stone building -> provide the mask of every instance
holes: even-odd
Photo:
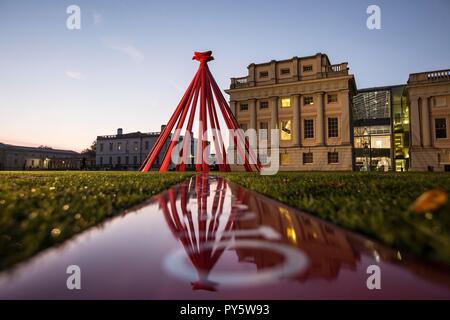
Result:
[[[240,125],[244,130],[248,128],[261,129],[280,129],[280,170],[322,170],[329,171],[353,169],[353,160],[352,149],[353,134],[351,128],[351,104],[352,98],[356,93],[356,87],[353,75],[349,74],[347,63],[331,64],[327,54],[318,53],[312,56],[296,57],[290,59],[257,64],[252,63],[248,67],[248,74],[244,77],[231,79],[231,87],[226,91],[230,96],[230,107]],[[268,138],[270,145],[270,134]]]
[[[19,146],[0,143],[0,170],[75,170],[80,169],[82,158],[80,154],[74,151],[55,149],[48,147],[33,147]]]
[[[410,74],[407,87],[410,106],[411,136],[411,170],[418,171],[450,171],[450,134],[449,130],[450,112],[450,70],[441,70]]]
[[[123,133],[123,129],[119,128],[116,135],[97,136],[96,163],[97,168],[102,169],[127,170],[138,170],[153,146],[156,142],[161,132],[155,132],[143,133],[141,132]],[[162,151],[159,155],[153,166],[154,169],[158,168],[162,162],[167,149],[170,143],[171,139],[169,138],[163,147]],[[191,145],[191,155],[194,155],[195,142],[192,138]],[[171,163],[170,168],[174,167],[173,163]],[[180,141],[184,138],[180,135]],[[164,126],[161,127],[161,131],[164,127]]]

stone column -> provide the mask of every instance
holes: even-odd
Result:
[[[292,137],[292,141],[294,146],[299,146],[300,144],[300,95],[297,94],[292,96],[293,108],[293,121],[292,128],[293,132]]]
[[[278,124],[278,102],[279,98],[277,97],[272,97],[270,98],[271,108],[271,129],[278,129],[279,125]]]
[[[323,103],[324,96],[324,92],[319,92],[316,97],[317,103],[317,129],[316,131],[317,135],[316,142],[317,140],[317,145],[325,145],[325,141],[324,136],[325,138],[324,131],[324,101]]]
[[[236,118],[236,101],[230,101],[230,107],[231,111]]]
[[[421,122],[422,142],[424,147],[430,147],[431,145],[431,141],[430,122],[430,118],[429,101],[428,97],[422,97],[421,99],[422,103],[421,108]]]
[[[410,106],[410,126],[412,142],[412,146],[415,147],[419,147],[421,146],[420,119],[418,102],[418,98],[416,97],[411,97]]]
[[[342,144],[345,145],[349,145],[351,144],[350,137],[350,131],[352,126],[350,124],[350,116],[351,108],[349,98],[349,91],[345,90],[340,98],[342,99],[343,113],[342,112],[341,125],[339,129],[338,129],[340,133],[341,137]]]
[[[257,130],[256,119],[256,99],[253,99],[249,100],[249,104],[250,122],[250,128]]]

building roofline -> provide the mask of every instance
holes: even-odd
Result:
[[[357,93],[361,93],[365,92],[389,90],[395,88],[401,87],[405,87],[408,85],[406,84],[398,84],[396,85],[381,86],[375,87],[371,87],[367,88],[357,89]]]
[[[44,152],[63,153],[68,153],[75,154],[79,155],[81,153],[71,150],[60,149],[48,148],[31,147],[25,146],[21,146],[8,144],[0,143],[0,147],[4,147],[6,149],[14,148],[15,149],[21,149],[17,151],[25,151]]]

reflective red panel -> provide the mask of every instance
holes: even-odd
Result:
[[[336,299],[450,298],[450,284],[449,269],[418,261],[399,251],[388,249],[376,243],[252,192],[230,184],[221,178],[199,175],[156,196],[148,203],[78,236],[59,247],[47,250],[31,260],[0,274],[0,298],[131,298],[154,299]],[[81,269],[81,291],[66,289],[67,265],[78,265]],[[367,270],[370,265],[379,266],[381,273],[381,290],[369,290],[366,283],[369,276]]]

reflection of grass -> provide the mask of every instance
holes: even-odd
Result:
[[[367,235],[397,249],[405,250],[418,256],[436,261],[443,262],[450,265],[450,202],[433,213],[421,214],[411,212],[407,209],[415,199],[425,191],[438,188],[450,193],[450,174],[442,173],[370,173],[300,173],[280,173],[274,176],[262,176],[255,174],[232,173],[224,175],[231,181],[259,192],[292,206],[302,209],[320,217],[340,225]]]
[[[0,172],[0,270],[26,258],[45,248],[62,241],[81,231],[98,223],[106,218],[110,217],[131,206],[139,203],[147,199],[154,194],[186,178],[187,174],[170,173],[164,174],[132,172]]]

